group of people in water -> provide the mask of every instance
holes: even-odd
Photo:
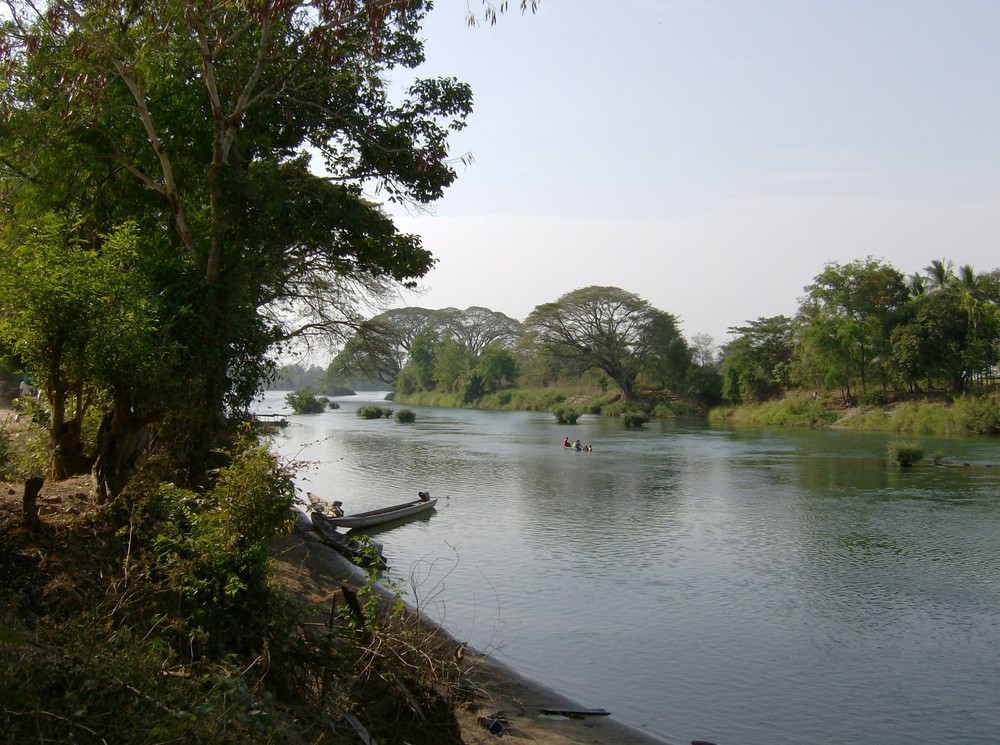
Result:
[[[571,448],[575,449],[577,451],[581,451],[592,452],[593,448],[591,444],[584,446],[579,439],[575,440],[572,444],[567,436],[562,443],[564,447]]]

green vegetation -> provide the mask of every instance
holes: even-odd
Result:
[[[906,401],[890,405],[880,409],[863,411],[853,415],[845,421],[845,426],[862,431],[905,432],[919,434],[1000,434],[1000,394],[995,393],[979,397],[963,396],[953,401],[926,401],[912,402]]]
[[[11,399],[10,381],[23,377],[43,394],[38,402],[23,396],[19,426],[0,432],[0,467],[10,479],[37,477],[97,486],[84,517],[67,511],[59,524],[13,509],[5,496],[0,535],[0,721],[10,742],[345,742],[343,715],[355,710],[379,742],[456,742],[447,698],[436,687],[443,670],[420,646],[394,636],[391,652],[374,621],[361,634],[336,621],[303,624],[302,614],[267,586],[267,546],[289,526],[290,477],[242,428],[251,402],[275,373],[274,361],[301,339],[342,340],[361,324],[361,309],[397,296],[430,270],[435,260],[416,235],[402,233],[371,191],[394,203],[424,205],[437,200],[457,176],[448,141],[471,113],[472,90],[454,78],[417,79],[410,72],[424,61],[421,25],[431,3],[355,0],[333,3],[196,4],[166,0],[153,4],[7,3],[1,21],[5,88],[0,101],[0,170],[5,208],[0,213],[0,340],[5,402]],[[288,402],[310,411],[323,402],[302,387]],[[479,374],[478,390],[489,393],[499,371]],[[393,700],[389,710],[374,711],[372,700]],[[492,21],[501,10],[486,3],[483,15]],[[411,81],[406,90],[395,89],[400,73]]]
[[[236,420],[275,370],[271,353],[303,337],[339,338],[359,322],[359,309],[413,284],[434,262],[417,236],[401,233],[383,207],[365,196],[365,186],[381,189],[394,200],[424,205],[439,198],[456,177],[447,142],[471,112],[471,90],[453,78],[417,80],[405,91],[388,95],[394,69],[410,70],[423,59],[420,26],[430,3],[391,4],[375,0],[349,0],[316,14],[300,1],[231,13],[167,0],[156,7],[93,6],[84,16],[68,5],[51,14],[47,5],[17,5],[1,20],[8,88],[1,102],[0,170],[6,203],[0,223],[0,345],[46,394],[52,443],[51,474],[59,478],[93,469],[104,499],[113,499],[127,486],[131,472],[153,442],[187,486],[205,486]],[[89,447],[81,433],[90,410],[97,410],[102,435]],[[322,163],[311,169],[306,144]]]
[[[769,401],[760,404],[729,408],[720,408],[712,410],[709,415],[709,420],[714,423],[727,424],[808,427],[812,428],[827,426],[837,421],[839,416],[835,410],[828,409],[817,399],[800,395],[781,400]]]
[[[310,414],[321,413],[328,408],[339,408],[339,404],[332,402],[325,397],[315,395],[313,392],[306,390],[301,390],[286,394],[285,401],[293,410],[297,414]]]
[[[390,418],[393,414],[393,410],[389,408],[369,405],[359,407],[356,413],[359,418],[367,419]]]
[[[598,388],[597,394],[588,391],[586,400],[624,398],[642,404],[651,392],[661,398],[662,390],[676,391],[675,399],[685,399],[688,409],[717,402],[721,385],[713,362],[695,364],[692,351],[681,336],[674,315],[659,311],[637,296],[615,287],[591,287],[566,294],[555,303],[539,306],[523,324],[486,308],[431,310],[415,308],[390,310],[361,325],[329,368],[332,375],[373,375],[393,385],[397,400],[428,405],[547,410],[561,403],[560,393],[539,393],[545,389]],[[702,338],[699,359],[710,359],[710,339]],[[614,383],[621,393],[606,394]]]
[[[248,742],[353,743],[353,732],[341,724],[343,712],[353,712],[380,741],[431,745],[460,743],[450,705],[459,676],[437,637],[408,620],[399,594],[383,602],[374,590],[374,574],[358,593],[363,614],[360,618],[341,602],[332,616],[328,602],[314,608],[297,606],[268,580],[268,548],[275,535],[289,530],[292,475],[251,439],[231,451],[212,488],[199,494],[140,475],[114,504],[98,507],[77,501],[73,511],[44,517],[41,533],[22,527],[16,513],[3,509],[0,522],[0,713],[6,742],[114,742],[126,745],[168,741],[233,744]]]
[[[643,412],[629,411],[621,414],[621,417],[624,427],[628,429],[638,429],[644,426],[649,421],[650,417]]]
[[[416,421],[416,414],[413,410],[407,409],[401,409],[395,414],[396,421],[400,423],[411,423]]]
[[[893,441],[887,447],[887,455],[890,461],[894,461],[902,467],[910,467],[924,458],[924,451],[916,442],[908,441]]]
[[[563,406],[558,406],[552,409],[552,411],[558,424],[567,424],[571,425],[576,423],[580,415],[581,415],[579,411],[571,407]]]
[[[992,396],[1000,342],[1000,270],[979,274],[967,265],[956,275],[944,261],[931,262],[925,283],[918,274],[907,279],[892,267],[870,258],[845,264],[830,263],[810,284],[797,316],[761,318],[730,329],[735,336],[717,355],[710,336],[696,335],[689,345],[677,331],[676,318],[615,287],[587,287],[535,308],[514,342],[515,329],[508,325],[498,350],[506,352],[504,372],[473,354],[453,329],[431,324],[434,311],[407,314],[407,334],[397,333],[399,369],[394,388],[398,400],[429,405],[554,411],[557,421],[572,409],[618,417],[636,407],[652,418],[709,412],[713,422],[812,427],[832,426],[923,432],[1000,432]],[[939,407],[937,402],[954,398],[954,404]]]

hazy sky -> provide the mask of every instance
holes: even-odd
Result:
[[[485,306],[523,320],[533,308],[572,290],[595,284],[621,287],[678,316],[686,337],[703,332],[724,343],[728,328],[761,316],[794,315],[805,286],[830,262],[881,258],[906,274],[920,271],[937,257],[985,271],[1000,266],[1000,3],[995,0],[773,0],[542,0],[535,16],[511,11],[493,27],[465,25],[466,9],[481,10],[480,0],[439,0],[425,27],[427,62],[419,74],[453,76],[472,85],[476,106],[467,129],[454,138],[454,154],[475,157],[430,215],[401,215],[400,228],[420,234],[440,263],[424,280],[425,293],[400,303],[431,308]]]

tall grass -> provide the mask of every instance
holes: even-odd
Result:
[[[868,409],[840,418],[841,411],[824,409],[820,401],[802,397],[791,398],[754,405],[713,409],[709,414],[709,421],[718,424],[729,424],[820,427],[833,424],[856,431],[946,435],[955,434],[1000,434],[1000,394],[994,393],[986,396],[966,396],[949,403],[934,401],[899,403],[889,407]]]
[[[939,403],[903,402],[890,409],[875,410],[862,412],[845,421],[844,426],[858,431],[911,433],[918,434],[963,434],[968,432],[960,414],[955,408]]]
[[[845,426],[861,431],[877,431],[922,434],[1000,434],[1000,395],[994,393],[988,396],[959,398],[950,404],[935,402],[903,402],[890,409],[863,412],[845,422]]]
[[[911,467],[916,463],[923,459],[925,453],[918,443],[911,441],[892,441],[887,447],[887,456],[889,460],[897,463],[902,467]]]
[[[838,413],[824,408],[821,401],[804,397],[796,397],[766,402],[760,404],[735,407],[722,407],[712,410],[709,414],[709,421],[718,424],[730,424],[816,428],[828,426],[838,419]]]

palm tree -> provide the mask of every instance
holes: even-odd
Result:
[[[979,276],[970,263],[960,267],[958,275],[953,278],[952,286],[959,291],[963,307],[966,311],[972,328],[975,329],[981,317],[985,311],[982,301],[982,284]]]
[[[927,291],[933,291],[945,289],[951,285],[956,278],[952,270],[954,264],[950,259],[946,261],[934,259],[924,270],[927,274],[928,284]]]
[[[958,274],[953,279],[953,285],[972,295],[978,295],[980,287],[980,277],[969,263],[959,268]]]

